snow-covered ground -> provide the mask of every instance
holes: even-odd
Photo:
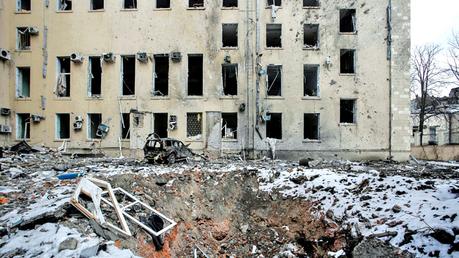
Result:
[[[385,173],[364,164],[348,162],[338,162],[346,165],[348,169],[328,164],[317,169],[302,167],[295,163],[262,161],[246,163],[242,162],[219,162],[178,164],[174,166],[152,166],[141,163],[135,164],[123,164],[123,159],[118,161],[83,163],[72,167],[64,173],[81,172],[86,175],[109,178],[113,176],[132,173],[138,175],[151,176],[190,171],[201,171],[211,173],[229,173],[237,171],[251,171],[257,174],[260,184],[260,190],[275,194],[279,193],[290,198],[301,198],[313,202],[317,216],[325,214],[330,219],[344,226],[350,226],[355,235],[378,236],[395,246],[413,253],[418,257],[426,257],[430,253],[438,252],[439,257],[459,257],[459,252],[451,249],[452,243],[442,243],[430,235],[439,230],[453,237],[454,244],[459,245],[459,218],[459,184],[458,179],[432,179],[438,177],[412,177],[410,173]],[[32,171],[19,167],[27,175],[20,178],[21,171],[15,170],[5,174],[13,179],[0,183],[0,195],[8,195],[22,193],[37,193],[36,187],[43,187],[47,181],[54,185],[25,207],[20,207],[6,212],[0,212],[0,226],[11,228],[35,218],[54,212],[68,201],[75,185],[62,183],[54,177],[59,173],[48,168],[36,169]],[[45,223],[31,230],[14,230],[0,240],[0,257],[20,249],[24,257],[77,257],[90,246],[103,240],[96,236],[83,235],[72,229],[56,223]],[[106,250],[98,252],[98,257],[135,257],[131,251],[117,249],[112,243],[108,243]],[[59,243],[71,237],[79,240],[76,249],[59,251]],[[433,165],[447,167],[452,170],[459,169],[457,165],[449,163],[439,163]],[[415,169],[406,164],[402,170],[408,172]],[[6,163],[13,164],[11,160],[3,159]],[[329,254],[338,257],[341,253]]]
[[[261,190],[270,192],[276,189],[285,196],[308,199],[315,202],[320,212],[325,213],[335,221],[341,221],[351,226],[356,231],[364,236],[376,235],[395,234],[389,238],[391,244],[420,256],[436,251],[440,251],[440,257],[459,257],[459,252],[448,254],[450,244],[443,244],[428,235],[435,230],[441,229],[455,237],[454,229],[459,229],[459,220],[456,218],[459,212],[459,196],[456,192],[459,188],[458,180],[421,179],[399,176],[380,176],[379,172],[375,170],[364,172],[365,169],[354,168],[354,172],[333,171],[332,169],[309,169],[284,167],[284,169],[270,168],[260,170]],[[455,243],[459,242],[456,236]]]
[[[16,254],[20,257],[41,257],[45,258],[54,257],[106,257],[129,258],[137,257],[129,250],[121,250],[114,246],[113,242],[107,242],[105,250],[98,251],[99,245],[103,240],[94,235],[90,236],[83,236],[75,230],[55,223],[46,223],[32,230],[21,230],[6,240],[6,244],[0,248],[0,256],[5,257]],[[69,244],[66,250],[63,243],[65,241],[71,242],[73,241],[75,245]]]

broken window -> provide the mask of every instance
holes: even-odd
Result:
[[[231,8],[232,7],[238,7],[238,0],[223,0],[223,7]]]
[[[222,124],[221,122],[222,128],[222,138],[225,139],[237,139],[238,120],[238,116],[237,113],[222,113]]]
[[[412,136],[415,136],[415,133],[419,132],[419,126],[413,126],[412,129]]]
[[[121,116],[121,138],[124,139],[130,139],[130,113],[122,113]]]
[[[266,122],[266,137],[269,138],[278,139],[282,139],[282,114],[280,113],[268,113],[267,116],[271,118]]]
[[[188,55],[188,95],[191,96],[202,96],[203,94],[203,56],[201,55]]]
[[[267,68],[267,92],[268,96],[281,96],[282,94],[282,90],[281,92],[282,86],[282,66],[280,65],[269,65]]]
[[[17,113],[16,130],[16,138],[19,139],[30,139],[30,114],[28,113]]]
[[[169,56],[167,55],[155,55],[154,58],[154,88],[153,95],[156,96],[166,96],[168,95],[169,77]]]
[[[135,56],[122,56],[122,95],[126,96],[135,95],[135,63],[136,61]]]
[[[31,11],[31,0],[17,0],[17,10],[18,12],[27,11]]]
[[[137,0],[124,0],[123,8],[126,9],[136,9],[137,7]]]
[[[30,41],[30,36],[29,27],[20,27],[18,28],[17,29],[17,49],[20,50],[30,50],[31,46]]]
[[[347,33],[352,33],[356,32],[356,10],[354,9],[341,9],[340,12],[340,32]]]
[[[304,139],[307,140],[319,140],[319,128],[320,114],[312,113],[308,113],[304,114]]]
[[[345,74],[354,74],[355,72],[355,50],[343,49],[340,52],[340,73]]]
[[[104,8],[104,0],[91,0],[90,9],[93,10],[103,10]]]
[[[305,24],[304,27],[304,47],[307,48],[318,48],[319,46],[319,25],[317,24]]]
[[[56,114],[56,139],[70,139],[70,114],[66,113],[61,113],[63,114]]]
[[[56,89],[56,95],[59,97],[70,97],[71,83],[71,73],[70,58],[68,57],[58,57],[57,60],[57,67],[58,75]]]
[[[102,114],[98,113],[91,113],[89,114],[88,115],[88,120],[87,118],[88,124],[88,138],[91,139],[99,139],[102,137],[97,135],[98,128],[99,126],[102,122]]]
[[[318,77],[319,71],[319,65],[304,65],[304,96],[318,96],[319,94],[319,75]]]
[[[101,94],[101,87],[102,69],[101,58],[98,56],[94,57],[89,57],[89,66],[90,71],[89,78],[89,96],[100,96]]]
[[[269,6],[273,5],[277,6],[281,6],[281,0],[267,0],[267,5]]]
[[[154,123],[154,133],[158,135],[161,138],[167,138],[168,136],[168,114],[166,113],[155,113],[154,115],[153,113]]]
[[[224,95],[237,95],[237,90],[238,86],[237,79],[238,69],[238,65],[236,64],[224,64],[223,63],[222,68],[222,69],[223,91]]]
[[[355,115],[356,113],[356,104],[355,106],[356,100],[354,99],[341,99],[340,102],[340,123],[355,123],[356,119]]]
[[[156,8],[170,8],[170,0],[156,0]]]
[[[320,4],[319,0],[303,0],[303,7],[316,7],[320,6]]]
[[[222,27],[222,39],[223,47],[237,47],[238,45],[238,24],[223,24]]]
[[[19,67],[17,68],[16,81],[16,97],[21,98],[26,98],[30,97],[30,67]]]
[[[269,48],[281,48],[282,46],[282,25],[280,24],[267,24],[266,27],[266,46]]]
[[[72,0],[57,0],[58,2],[58,10],[64,11],[68,11],[72,10]]]
[[[187,137],[190,138],[198,140],[201,139],[202,135],[202,113],[187,113]]]
[[[429,129],[429,145],[437,145],[437,127],[435,126],[430,126]]]
[[[204,0],[189,0],[189,7],[192,8],[200,7],[204,7]]]

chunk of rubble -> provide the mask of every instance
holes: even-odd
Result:
[[[402,258],[412,258],[416,257],[412,254],[397,248],[387,243],[382,241],[375,238],[366,239],[359,243],[354,249],[352,253],[354,258],[376,258],[385,257],[389,258],[393,257]]]

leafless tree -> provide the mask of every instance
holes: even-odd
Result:
[[[443,85],[442,80],[442,74],[445,71],[439,66],[437,58],[442,49],[437,45],[423,45],[425,46],[416,47],[413,52],[411,60],[412,64],[411,90],[416,96],[417,106],[419,109],[419,120],[420,142],[421,146],[423,143],[423,130],[425,122],[428,118],[438,115],[438,113],[435,109],[436,100],[435,100],[434,96],[438,95],[439,88]]]
[[[452,83],[459,85],[459,32],[452,32],[452,37],[449,42],[448,55],[448,71],[449,75],[453,77],[456,80]]]

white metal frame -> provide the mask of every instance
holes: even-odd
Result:
[[[134,196],[123,189],[121,188],[115,188],[114,190],[113,188],[113,193],[119,191],[126,195],[134,201],[130,203],[125,206],[121,206],[120,209],[123,215],[139,226],[141,227],[148,232],[156,236],[159,236],[163,234],[173,228],[177,223],[151,207],[138,199]],[[165,220],[171,224],[159,231],[155,231],[138,220],[126,212],[126,208],[127,209],[137,204],[141,205],[145,208],[149,210],[159,216]],[[113,204],[103,197],[100,199],[107,204],[112,206],[113,208]],[[103,195],[108,193],[110,193],[106,191],[101,194]]]
[[[128,236],[133,236],[120,209],[117,200],[109,183],[98,179],[92,178],[83,178],[80,182],[75,191],[70,201],[72,205],[85,215],[86,217],[94,219],[103,226],[107,226],[119,232]],[[101,197],[103,193],[108,193],[113,203],[109,204],[114,208],[122,228],[120,228],[106,221],[100,208],[101,200],[107,202],[109,201]],[[94,203],[96,211],[95,214],[85,208],[78,200],[79,197],[82,193],[90,197]],[[105,192],[101,189],[103,188],[107,189]]]

